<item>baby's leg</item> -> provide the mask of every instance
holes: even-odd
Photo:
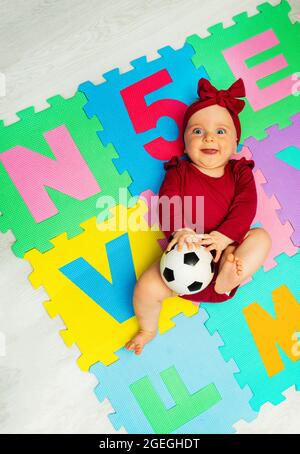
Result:
[[[158,259],[141,275],[135,287],[133,297],[133,303],[136,316],[140,327],[139,331],[125,346],[129,351],[134,349],[136,354],[141,354],[144,344],[148,342],[155,337],[158,328],[158,324],[162,301],[168,297],[175,296],[175,292],[168,288],[164,282],[160,274],[160,259]]]
[[[254,228],[249,230],[248,234],[240,245],[236,248],[230,245],[223,252],[220,263],[219,271],[214,288],[216,292],[221,294],[230,291],[246,279],[251,276],[262,266],[270,251],[272,243],[271,237],[267,231],[261,228]]]

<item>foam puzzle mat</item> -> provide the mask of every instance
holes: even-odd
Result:
[[[182,48],[175,50],[168,46],[158,50],[160,57],[149,62],[145,56],[131,62],[132,70],[121,74],[117,68],[103,75],[106,82],[96,85],[88,81],[80,84],[75,95],[67,100],[59,95],[47,100],[50,107],[37,113],[32,106],[17,113],[20,120],[8,126],[0,122],[0,232],[11,230],[15,238],[12,248],[15,255],[29,262],[32,268],[29,280],[35,288],[43,286],[50,299],[43,304],[50,317],[61,317],[66,328],[59,333],[66,345],[76,344],[81,353],[77,364],[82,370],[95,375],[99,383],[94,392],[101,403],[107,397],[115,411],[108,416],[116,430],[124,427],[128,433],[160,434],[185,433],[235,433],[234,425],[241,420],[250,421],[256,418],[262,406],[269,402],[276,406],[285,398],[283,392],[292,386],[300,390],[300,214],[298,197],[300,186],[300,145],[299,56],[300,25],[289,20],[290,5],[283,0],[276,7],[264,2],[250,18],[245,12],[233,18],[234,24],[226,28],[221,23],[210,27],[208,37],[188,36]],[[258,209],[252,226],[262,226],[270,233],[273,243],[269,256],[261,269],[241,285],[234,298],[222,304],[196,303],[177,297],[163,301],[157,337],[147,345],[139,357],[123,347],[138,328],[132,302],[133,289],[138,278],[163,252],[166,240],[151,212],[150,200],[158,191],[164,175],[163,163],[174,155],[182,156],[181,124],[185,108],[195,100],[197,83],[200,77],[205,77],[218,87],[227,87],[240,77],[244,80],[247,94],[245,110],[241,113],[242,135],[236,160],[244,156],[255,161],[254,175],[258,194]],[[141,229],[135,230],[129,221],[133,218],[139,222]]]

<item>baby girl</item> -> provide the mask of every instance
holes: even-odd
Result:
[[[213,279],[206,288],[195,294],[180,295],[180,297],[199,302],[220,303],[233,297],[241,283],[256,272],[263,264],[271,248],[271,238],[267,231],[262,228],[250,228],[256,213],[257,205],[257,193],[253,173],[254,161],[244,159],[229,159],[236,154],[241,132],[241,128],[238,115],[245,105],[244,101],[235,97],[245,97],[245,89],[242,79],[238,79],[228,90],[217,90],[208,80],[201,78],[198,83],[198,100],[188,107],[184,115],[182,128],[186,159],[181,160],[176,156],[164,164],[166,174],[159,191],[159,197],[179,195],[182,200],[185,195],[192,196],[192,206],[194,210],[195,196],[204,196],[204,224],[203,234],[196,233],[195,228],[191,228],[185,220],[184,214],[181,228],[174,229],[174,216],[170,215],[170,222],[167,228],[161,227],[169,242],[167,252],[177,243],[179,252],[185,243],[190,251],[203,245],[213,254],[215,266]],[[160,273],[160,258],[139,277],[134,290],[133,303],[139,326],[139,332],[124,346],[129,350],[134,350],[136,354],[140,354],[145,344],[156,336],[158,328],[158,323],[163,299],[174,296],[179,296],[164,283]],[[160,206],[159,220],[161,225],[162,211]]]

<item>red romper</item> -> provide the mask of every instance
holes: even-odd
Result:
[[[240,244],[249,230],[255,216],[257,207],[257,194],[254,176],[252,170],[255,164],[253,160],[246,160],[244,156],[240,159],[230,159],[225,166],[224,175],[220,177],[212,177],[203,173],[193,165],[189,157],[183,160],[174,155],[169,161],[164,163],[166,174],[159,191],[159,197],[166,195],[170,197],[177,195],[181,196],[188,195],[192,196],[192,212],[194,216],[196,205],[194,196],[199,195],[204,196],[204,233],[209,234],[212,230],[216,230],[232,239],[236,247]],[[215,292],[214,287],[221,257],[215,265],[214,277],[207,287],[200,292],[180,296],[186,299],[199,302],[223,302],[233,297],[239,286],[232,289],[229,295]],[[174,229],[174,210],[171,203],[169,231],[163,230],[168,240]],[[162,227],[162,215],[163,205],[159,203],[159,222]],[[179,227],[191,227],[184,222]],[[184,218],[184,204],[182,201]],[[214,255],[215,249],[211,253]]]

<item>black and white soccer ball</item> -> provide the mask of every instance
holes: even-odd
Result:
[[[215,266],[214,268],[213,255],[203,246],[201,246],[197,249],[193,248],[190,252],[185,242],[181,251],[178,251],[178,244],[175,244],[170,251],[165,251],[161,257],[160,266],[160,272],[163,279],[167,286],[172,290],[181,295],[188,294],[192,294],[201,291],[207,287],[213,278]]]

